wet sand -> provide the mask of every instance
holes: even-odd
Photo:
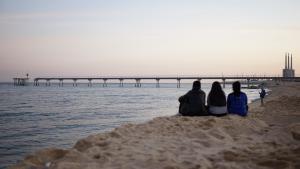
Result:
[[[130,124],[124,125],[110,132],[90,136],[80,140],[75,144],[73,148],[66,150],[51,148],[39,151],[32,155],[27,156],[23,161],[16,165],[11,167],[13,169],[32,169],[36,168],[67,169],[84,169],[82,168],[94,169],[98,168],[117,169],[121,168],[128,169],[194,169],[203,168],[212,169],[219,168],[238,169],[242,168],[246,169],[261,168],[300,168],[300,83],[286,83],[283,85],[271,87],[271,93],[265,100],[265,105],[261,107],[259,101],[249,104],[250,109],[248,117],[242,117],[235,115],[230,115],[223,117],[183,117],[177,116],[156,118],[148,122],[141,124]]]

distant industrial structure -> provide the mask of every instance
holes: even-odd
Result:
[[[293,68],[293,63],[292,54],[286,53],[285,56],[285,68],[283,70],[283,75],[281,75],[285,78],[291,78],[295,77],[295,70]]]

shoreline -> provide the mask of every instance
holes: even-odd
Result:
[[[55,169],[70,168],[74,169],[79,168],[160,168],[168,169],[185,168],[263,168],[267,167],[272,168],[299,168],[300,164],[298,160],[300,157],[300,112],[300,84],[289,83],[279,86],[270,86],[271,91],[269,95],[264,99],[265,105],[261,107],[259,99],[249,104],[249,115],[245,118],[234,115],[230,115],[222,117],[182,117],[178,116],[164,117],[158,117],[145,123],[139,124],[127,124],[119,127],[110,132],[103,133],[89,136],[78,141],[73,148],[66,150],[51,148],[41,150],[24,158],[25,159],[11,168],[51,168]]]

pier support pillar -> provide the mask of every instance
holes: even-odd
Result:
[[[141,80],[140,79],[136,79],[135,87],[140,88],[141,86],[141,81],[140,83]]]
[[[181,82],[180,84],[181,79],[177,79],[177,88],[180,88],[181,86]]]
[[[92,87],[92,79],[88,79],[89,83],[88,81],[88,87]]]
[[[77,86],[77,79],[73,79],[73,85],[74,87]]]
[[[273,79],[275,80],[275,84],[278,85],[280,84],[280,79],[278,78]]]
[[[247,87],[249,90],[250,86],[250,79],[247,79]]]
[[[120,87],[123,87],[123,79],[119,79],[120,83],[119,84]]]
[[[159,88],[160,86],[160,82],[159,84],[160,79],[156,79],[156,88]]]
[[[34,82],[34,86],[39,86],[39,84],[38,80],[35,80]]]
[[[63,87],[63,79],[59,79],[59,86]]]
[[[107,87],[107,79],[103,79],[103,87]]]
[[[226,86],[226,81],[225,83],[226,79],[222,79],[223,83],[223,88],[227,87]]]
[[[46,86],[50,86],[50,80],[48,78],[46,81]]]

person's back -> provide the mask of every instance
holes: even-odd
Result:
[[[211,115],[220,116],[226,115],[227,113],[226,101],[226,97],[224,91],[223,91],[221,86],[219,82],[218,83],[217,81],[212,84],[212,87],[207,99],[207,103],[209,112]]]
[[[266,93],[265,89],[262,88],[260,93],[258,94],[260,94],[260,98],[264,98],[266,94]]]
[[[259,92],[261,101],[261,105],[263,105],[263,100],[266,94],[266,92],[264,88],[262,87],[261,86],[261,91]]]
[[[200,83],[199,81],[195,81],[193,84],[193,89],[183,96],[182,95],[179,99],[180,105],[179,109],[179,113],[184,116],[198,116],[207,115],[206,109],[205,106],[205,94],[200,88]]]
[[[235,82],[234,84],[233,82],[233,88],[234,92],[229,94],[227,100],[227,107],[228,113],[237,114],[242,116],[246,116],[248,111],[248,107],[247,102],[248,102],[247,95],[244,93],[240,91],[240,86],[241,86],[239,82]]]

